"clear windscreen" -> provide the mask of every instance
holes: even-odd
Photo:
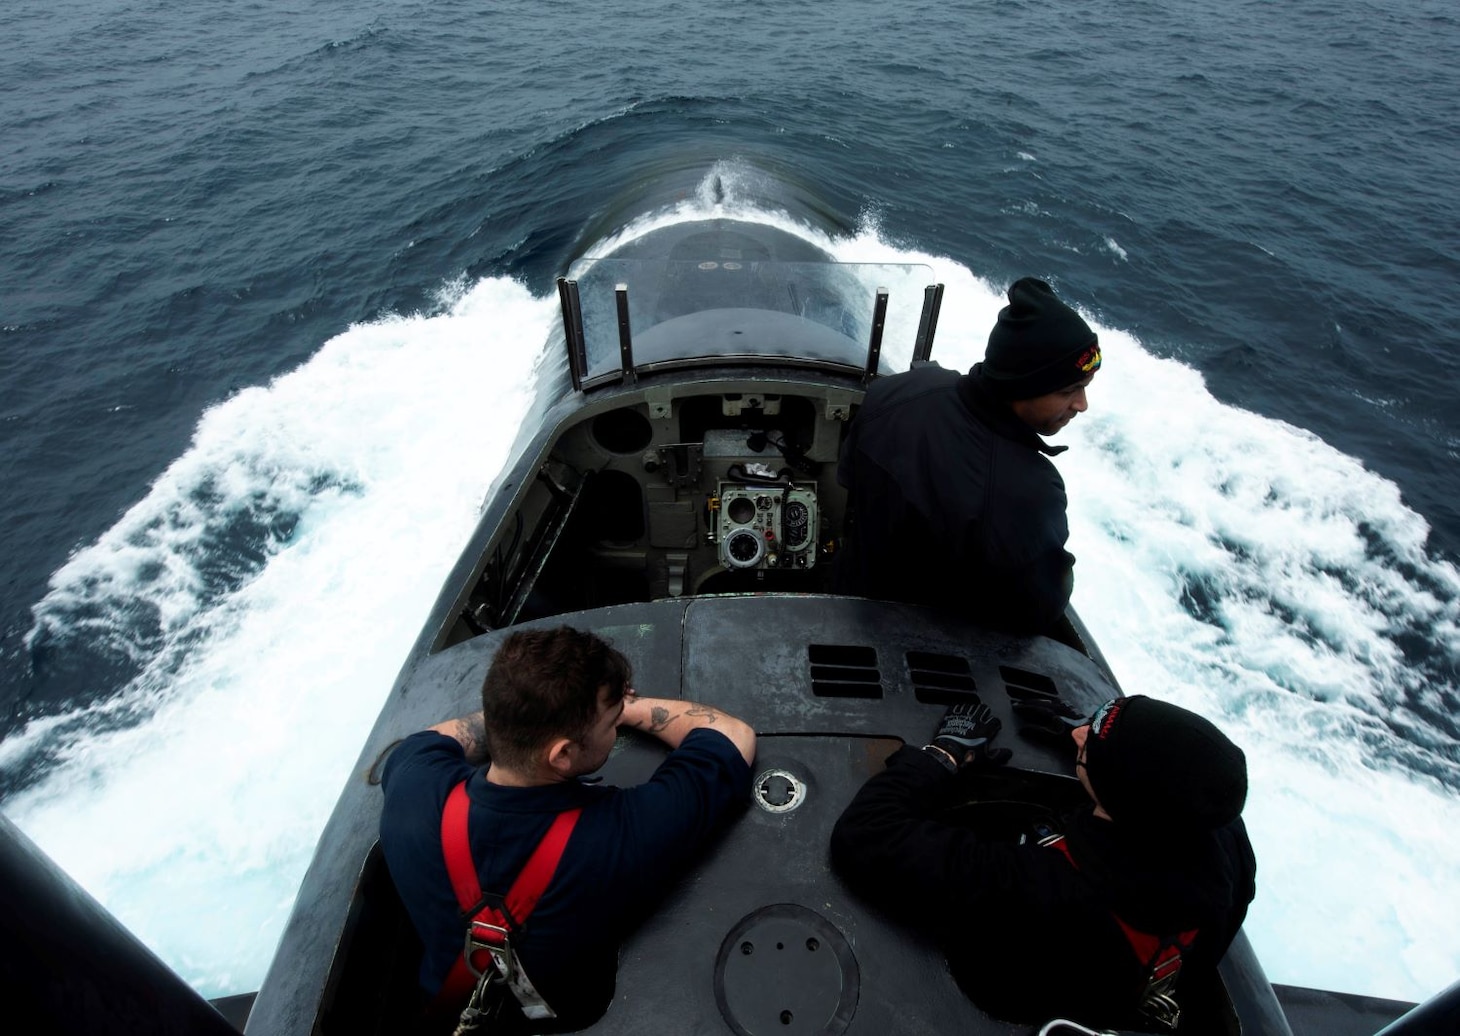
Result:
[[[633,260],[586,258],[572,264],[568,277],[577,282],[587,363],[585,375],[588,380],[618,370],[621,364],[621,329],[615,289],[625,285],[634,366],[760,358],[865,368],[879,288],[889,292],[882,339],[882,369],[904,370],[910,361],[924,304],[925,290],[934,282],[931,268],[918,264],[846,264],[823,262]]]

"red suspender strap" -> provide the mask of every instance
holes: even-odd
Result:
[[[470,852],[467,818],[470,804],[465,780],[454,787],[449,796],[444,810],[441,830],[443,851],[447,869],[457,901],[464,912],[473,910],[482,897],[475,865]]]
[[[1158,981],[1179,973],[1181,966],[1181,954],[1191,949],[1199,930],[1192,929],[1164,939],[1134,928],[1117,915],[1113,915],[1139,959],[1150,968],[1153,981]]]
[[[1061,852],[1074,869],[1079,870],[1078,864],[1075,861],[1071,851],[1063,835],[1059,835],[1041,840],[1040,845],[1054,848]]]
[[[1142,965],[1152,969],[1153,981],[1161,979],[1179,972],[1182,952],[1190,950],[1199,930],[1193,929],[1165,939],[1134,928],[1118,915],[1112,912],[1112,916],[1119,926]],[[1060,851],[1075,870],[1079,869],[1063,834],[1042,840],[1040,844]]]
[[[532,854],[506,896],[505,905],[510,925],[516,926],[524,923],[551,882],[569,839],[581,813],[581,809],[573,809],[557,815],[549,829]]]
[[[524,923],[552,880],[568,841],[581,813],[581,809],[572,809],[558,814],[509,890],[504,901],[507,917],[490,905],[481,905],[483,897],[474,860],[471,855],[468,831],[469,798],[464,780],[449,793],[442,820],[442,844],[445,861],[455,895],[464,915],[473,914],[471,921],[484,921],[513,931]],[[476,982],[463,952],[456,960],[442,988],[440,997],[460,1001],[467,997]]]

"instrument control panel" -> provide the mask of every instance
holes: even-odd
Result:
[[[758,485],[721,481],[718,485],[719,510],[716,530],[721,563],[728,569],[809,569],[815,566],[819,516],[818,503],[813,484]]]

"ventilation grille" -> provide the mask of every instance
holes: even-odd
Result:
[[[921,652],[907,652],[906,659],[909,675],[918,701],[931,704],[946,705],[958,704],[976,698],[976,686],[967,660],[960,656]]]
[[[876,699],[884,697],[875,648],[862,646],[822,645],[808,645],[812,690],[817,697]]]
[[[1004,681],[1007,693],[1012,700],[1019,701],[1053,700],[1058,698],[1058,691],[1054,681],[1045,675],[1011,667],[1001,667],[999,671]]]

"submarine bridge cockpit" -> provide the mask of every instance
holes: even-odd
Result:
[[[429,646],[432,651],[511,623],[598,606],[706,594],[778,591],[823,594],[831,589],[831,564],[847,526],[846,496],[834,475],[845,427],[871,378],[930,358],[943,293],[927,267],[914,264],[841,264],[785,233],[741,234],[713,220],[661,230],[604,258],[579,260],[559,283],[567,384],[510,471],[495,485],[478,535],[463,559],[466,591],[452,600]]]
[[[1072,612],[1068,638],[1008,636],[930,607],[835,594],[832,571],[851,516],[835,467],[846,429],[872,377],[929,357],[941,291],[917,268],[848,269],[802,256],[757,254],[759,238],[689,227],[643,244],[644,252],[576,265],[560,285],[566,359],[562,390],[523,433],[361,753],[362,780],[347,787],[300,893],[289,931],[256,1008],[260,1031],[335,1034],[403,1031],[411,1022],[420,949],[377,848],[380,761],[403,736],[479,708],[482,683],[499,644],[514,628],[566,623],[604,635],[631,660],[635,685],[647,694],[708,702],[752,723],[758,735],[752,802],[700,864],[622,944],[614,1003],[589,1030],[599,1035],[675,1031],[822,1036],[918,1031],[1014,1036],[1028,1028],[984,1014],[953,982],[938,947],[861,902],[829,868],[830,830],[857,791],[899,745],[925,743],[947,706],[979,697],[1003,723],[1013,757],[999,775],[998,801],[1059,810],[1083,801],[1070,744],[1023,737],[1016,716],[1021,703],[1059,699],[1084,716],[1120,690]],[[1202,994],[1216,1032],[1263,1031],[1248,975],[1260,972],[1244,939],[1223,967],[1224,988]],[[626,730],[596,779],[625,787],[647,780],[668,751],[657,739]],[[881,355],[883,330],[890,340],[912,345],[910,355]]]
[[[831,566],[846,518],[846,495],[835,479],[836,454],[853,393],[832,387],[795,394],[769,393],[747,384],[735,391],[667,391],[663,398],[607,408],[566,427],[533,473],[520,508],[484,555],[472,590],[456,614],[444,645],[508,624],[601,606],[702,594],[776,591],[822,593],[830,591]]]

